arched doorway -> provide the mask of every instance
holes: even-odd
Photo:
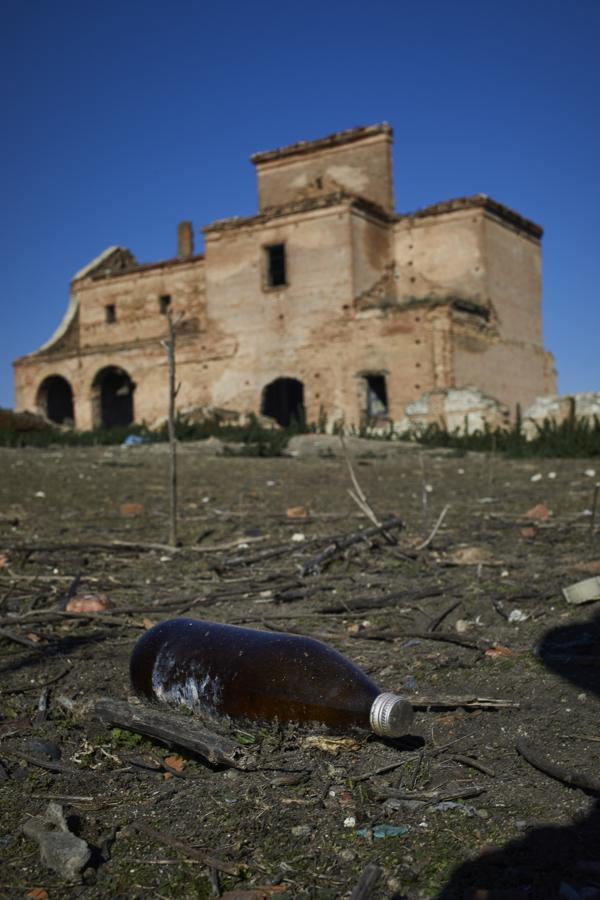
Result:
[[[95,427],[101,427],[108,428],[118,426],[126,426],[132,423],[134,418],[133,401],[134,384],[127,372],[117,366],[109,366],[100,370],[95,376],[92,387],[93,419]]]
[[[304,397],[304,388],[302,382],[294,378],[280,377],[268,384],[263,390],[261,406],[261,414],[271,417],[285,428],[294,421],[302,425],[305,420]]]
[[[63,377],[59,375],[52,375],[43,380],[38,390],[37,397],[37,406],[41,413],[49,420],[58,424],[73,424],[74,420],[73,394],[70,383]]]

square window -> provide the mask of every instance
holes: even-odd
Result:
[[[170,308],[171,302],[171,295],[163,295],[159,297],[159,309],[161,315],[167,315]]]
[[[268,287],[273,287],[284,286],[287,284],[286,271],[286,262],[285,245],[282,243],[265,247],[266,257],[266,281]]]
[[[111,324],[116,322],[116,308],[114,304],[107,304],[105,307],[105,319],[106,323]]]

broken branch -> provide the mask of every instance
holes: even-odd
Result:
[[[546,760],[539,749],[532,745],[527,739],[522,737],[517,740],[516,747],[519,754],[532,766],[550,777],[563,783],[570,787],[578,788],[596,794],[600,794],[600,780],[591,776],[557,765]]]

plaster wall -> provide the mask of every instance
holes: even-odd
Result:
[[[267,226],[249,226],[226,230],[207,230],[205,234],[207,323],[209,332],[216,330],[236,339],[236,352],[229,364],[212,383],[212,403],[245,410],[258,409],[261,389],[277,377],[291,377],[304,381],[313,370],[321,352],[320,334],[333,323],[339,323],[351,315],[352,291],[352,267],[348,209],[343,206],[317,211],[313,215],[280,219]],[[278,243],[285,244],[287,285],[271,288],[266,285],[266,246]]]
[[[73,290],[80,302],[79,329],[81,350],[104,348],[134,342],[155,341],[165,336],[167,329],[165,316],[160,313],[160,296],[171,295],[171,307],[174,313],[184,313],[187,328],[205,329],[204,299],[204,265],[202,259],[174,265],[151,267],[112,278],[86,279],[74,283]],[[106,309],[107,305],[114,305],[116,320],[112,323],[106,322]]]
[[[391,136],[386,133],[380,133],[357,142],[315,150],[310,153],[285,156],[256,163],[259,207],[260,211],[299,199],[316,190],[321,190],[325,193],[341,189],[370,200],[391,213],[393,206],[391,159]]]
[[[491,215],[486,214],[483,223],[486,293],[496,312],[502,334],[505,339],[541,346],[542,342],[541,317],[541,248],[538,240],[499,221]]]
[[[399,300],[445,298],[451,296],[467,299],[481,303],[486,303],[486,291],[483,237],[483,212],[476,208],[434,216],[400,218],[395,227],[395,252],[397,291]]]
[[[349,221],[353,260],[353,296],[358,297],[373,288],[382,278],[393,262],[393,248],[392,231],[389,224],[369,215],[361,210],[352,209]]]

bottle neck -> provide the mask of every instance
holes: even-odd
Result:
[[[378,735],[386,737],[399,737],[407,734],[413,720],[414,714],[412,706],[405,698],[392,692],[383,692],[376,697],[371,706],[369,718],[371,730]]]

